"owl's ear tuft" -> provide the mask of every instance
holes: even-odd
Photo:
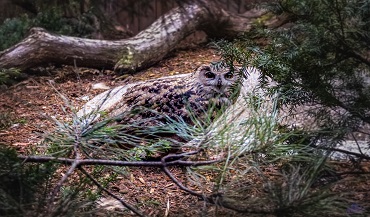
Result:
[[[209,65],[200,65],[202,66],[198,67],[197,71],[199,72],[202,71],[211,71],[211,69]]]

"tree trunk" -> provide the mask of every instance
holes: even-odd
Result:
[[[257,11],[248,16],[239,16],[228,13],[215,5],[210,1],[195,1],[198,3],[186,4],[181,7],[173,9],[161,17],[149,27],[133,37],[127,39],[114,41],[86,39],[53,34],[46,31],[40,28],[32,28],[29,36],[19,43],[8,49],[0,53],[0,68],[17,68],[23,71],[30,68],[50,64],[56,64],[75,65],[79,67],[86,67],[112,69],[123,71],[133,71],[147,67],[161,60],[170,52],[174,49],[179,42],[196,30],[202,29],[208,34],[214,36],[223,36],[232,37],[242,32],[250,29],[252,21],[262,13]]]

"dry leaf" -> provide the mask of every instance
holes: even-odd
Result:
[[[97,83],[92,85],[92,89],[100,89],[107,90],[111,88],[104,83],[102,82],[99,83]]]
[[[143,178],[139,177],[139,181],[143,184],[145,184],[145,180]]]
[[[167,217],[169,213],[170,206],[170,202],[168,197],[167,200],[165,214],[164,216]]]

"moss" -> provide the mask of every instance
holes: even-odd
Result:
[[[254,20],[252,24],[254,26],[263,27],[261,26],[266,26],[266,24],[272,20],[275,16],[273,13],[269,12],[270,13],[267,13]]]
[[[25,76],[20,72],[20,70],[15,68],[11,68],[9,69],[0,69],[0,84],[10,85],[16,83],[14,82],[21,79]]]
[[[123,49],[120,56],[122,56],[121,57],[116,64],[114,68],[116,69],[114,70],[122,70],[135,71],[138,66],[137,65],[137,61],[135,57],[137,55],[137,51],[131,46],[127,46],[127,47]]]

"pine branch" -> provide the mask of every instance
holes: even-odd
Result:
[[[72,175],[75,170],[79,165],[79,161],[81,157],[80,153],[79,152],[79,140],[78,136],[76,136],[76,139],[74,145],[74,151],[75,157],[71,166],[69,169],[63,176],[54,188],[50,197],[50,201],[48,207],[49,213],[50,213],[52,205],[54,202],[55,197],[60,190],[64,182],[66,182],[69,176]],[[77,135],[79,134],[75,134]]]

